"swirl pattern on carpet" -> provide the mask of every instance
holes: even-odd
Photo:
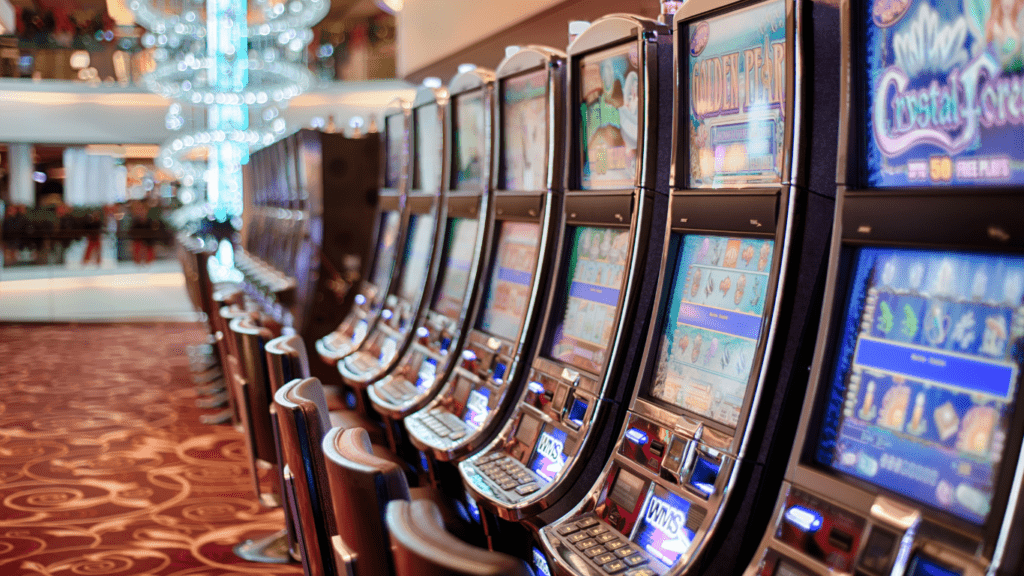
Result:
[[[231,547],[247,538],[258,537],[283,528],[283,512],[262,507],[253,493],[243,439],[231,426],[202,425],[185,347],[203,342],[205,334],[197,324],[132,324],[0,324],[0,574],[23,576],[221,576],[302,574],[300,565],[262,565],[243,561],[234,555]]]

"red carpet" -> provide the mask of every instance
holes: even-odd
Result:
[[[201,342],[205,334],[194,324],[0,324],[0,575],[37,576],[201,576],[302,574],[300,565],[257,565],[237,559],[230,549],[235,543],[280,529],[284,523],[281,511],[264,509],[255,499],[245,463],[243,437],[230,426],[201,425],[185,346]]]

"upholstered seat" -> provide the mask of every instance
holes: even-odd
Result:
[[[436,503],[430,500],[415,500],[411,502],[393,500],[388,504],[385,517],[391,545],[396,576],[530,576],[531,572],[524,561],[504,554],[469,545],[446,531],[440,511]]]

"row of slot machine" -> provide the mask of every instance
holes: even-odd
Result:
[[[351,306],[355,295],[351,287],[360,280],[369,264],[362,256],[373,251],[373,219],[377,211],[377,198],[380,145],[379,139],[307,130],[301,130],[251,154],[250,160],[243,168],[244,196],[247,201],[242,241],[235,247],[235,265],[243,274],[242,288],[270,321],[304,336],[308,342],[337,326]]]
[[[1024,349],[1024,249],[1019,184],[1024,181],[1021,5],[901,0],[720,2],[689,0],[670,23],[617,14],[595,21],[562,51],[522,46],[491,72],[478,68],[458,73],[445,88],[420,88],[413,102],[397,102],[383,113],[383,171],[372,267],[347,318],[315,347],[351,390],[350,407],[380,416],[388,444],[452,497],[466,517],[479,525],[489,547],[525,558],[538,574],[674,574],[967,576],[1022,573],[1021,446],[1024,412],[1016,407]]]

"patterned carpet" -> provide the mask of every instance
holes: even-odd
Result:
[[[281,511],[262,508],[256,501],[245,460],[243,438],[231,427],[201,425],[185,347],[202,341],[204,334],[193,324],[0,324],[0,575],[35,576],[205,576],[302,574],[300,565],[261,565],[240,561],[231,551],[233,544],[277,530],[284,524]]]

